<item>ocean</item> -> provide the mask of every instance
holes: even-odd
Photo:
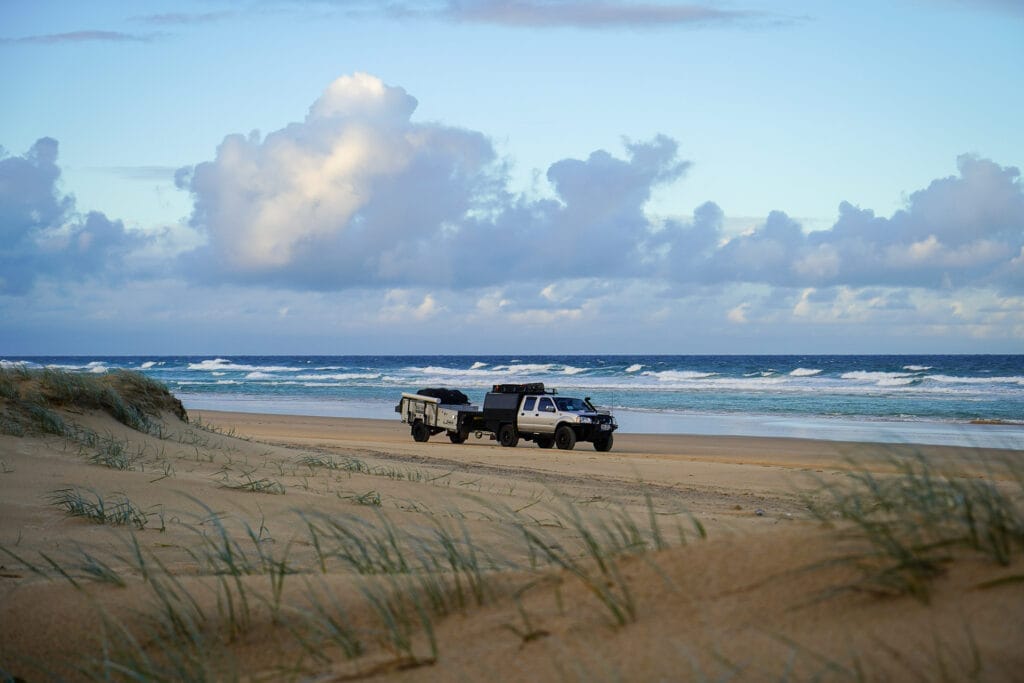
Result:
[[[590,396],[595,404],[615,411],[622,432],[771,436],[857,441],[922,443],[1024,449],[1024,355],[905,355],[709,356],[621,355],[523,356],[430,356],[227,356],[37,357],[0,359],[0,366],[21,364],[99,373],[121,368],[139,371],[166,384],[190,410],[215,410],[397,419],[393,409],[401,393],[427,387],[459,388],[479,403],[493,383],[540,381],[566,395]]]

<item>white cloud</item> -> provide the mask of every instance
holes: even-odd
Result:
[[[475,304],[476,311],[485,316],[490,316],[511,305],[513,302],[506,298],[502,289],[498,289],[486,293],[477,300]]]
[[[748,322],[747,317],[747,313],[750,308],[750,303],[742,303],[733,308],[728,311],[727,316],[728,320],[737,324],[744,324]]]
[[[30,292],[41,278],[79,282],[91,278],[119,282],[139,273],[133,260],[134,255],[154,242],[157,236],[126,229],[123,223],[97,211],[89,211],[84,216],[75,211],[75,197],[61,194],[58,188],[61,172],[57,164],[58,142],[51,138],[40,138],[23,156],[5,156],[0,147],[0,273],[0,294],[24,295]]]
[[[507,191],[508,180],[488,139],[478,132],[411,120],[417,101],[403,90],[364,73],[337,79],[310,108],[306,119],[264,136],[231,134],[221,144],[214,159],[177,173],[177,182],[195,197],[191,224],[208,238],[208,243],[190,255],[193,275],[217,280],[270,283],[293,288],[329,290],[365,286],[436,286],[455,287],[595,274],[617,276],[637,271],[644,257],[643,245],[652,225],[642,210],[655,186],[676,180],[689,165],[676,159],[676,143],[662,135],[648,142],[626,142],[626,159],[598,150],[584,160],[566,158],[551,165],[547,174],[555,199],[530,199]]]
[[[816,247],[808,249],[801,255],[796,258],[793,268],[796,273],[813,281],[828,280],[835,277],[839,272],[841,261],[840,255],[834,246],[827,244],[821,244]]]
[[[448,310],[440,304],[433,293],[426,293],[421,296],[409,290],[390,290],[385,293],[384,302],[377,317],[380,322],[395,323],[425,322]]]
[[[546,326],[569,321],[579,321],[585,313],[579,308],[561,308],[557,309],[530,309],[508,313],[508,321],[517,325]]]

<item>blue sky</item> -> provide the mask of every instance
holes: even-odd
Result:
[[[1024,5],[1011,1],[910,0],[860,3],[481,0],[394,3],[274,1],[204,2],[8,2],[0,5],[0,271],[0,355],[47,353],[756,353],[1019,352],[1024,348],[1024,192],[1017,169],[1024,163]]]

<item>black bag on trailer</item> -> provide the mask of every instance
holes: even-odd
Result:
[[[418,395],[426,396],[439,399],[442,404],[451,405],[466,405],[470,403],[468,397],[462,392],[458,390],[442,388],[427,388],[417,391]]]

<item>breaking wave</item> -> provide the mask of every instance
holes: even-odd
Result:
[[[204,360],[197,363],[188,363],[188,369],[198,371],[236,371],[259,372],[296,372],[302,369],[292,366],[258,366],[246,364],[239,364],[223,358],[208,360]]]

